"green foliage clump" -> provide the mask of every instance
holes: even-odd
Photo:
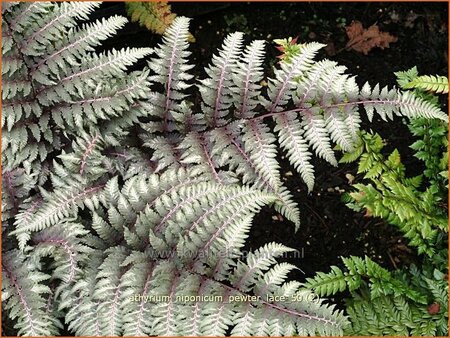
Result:
[[[379,135],[363,132],[359,146],[351,153],[344,154],[340,162],[350,162],[358,159],[358,173],[363,175],[370,183],[359,183],[354,185],[356,191],[349,194],[349,206],[358,211],[365,208],[367,216],[380,217],[399,228],[412,246],[417,247],[419,253],[425,253],[430,257],[436,254],[436,241],[448,231],[448,218],[446,205],[448,174],[448,126],[446,122],[417,118],[410,121],[408,126],[414,137],[419,138],[410,146],[415,152],[415,157],[422,161],[424,165],[423,174],[413,177],[407,177],[405,165],[401,161],[399,152],[395,149],[387,158],[383,153],[384,143]],[[417,78],[417,69],[413,68],[409,71],[396,73],[400,85],[405,87]],[[414,90],[414,95],[421,97],[436,105],[438,99],[431,94],[423,92],[419,87]]]
[[[306,286],[322,296],[329,296],[347,290],[352,294],[346,301],[347,312],[350,318],[351,324],[345,333],[349,335],[355,335],[362,336],[366,335],[439,336],[446,336],[448,332],[447,322],[448,318],[448,309],[447,276],[436,268],[432,267],[437,264],[429,259],[425,260],[421,271],[414,264],[408,269],[398,270],[391,273],[367,257],[361,258],[352,256],[344,259],[344,269],[332,265],[330,273],[319,273],[313,278],[307,278]]]
[[[419,253],[425,253],[432,257],[435,253],[436,241],[441,233],[447,231],[447,213],[443,203],[444,196],[442,191],[435,184],[425,186],[424,175],[420,175],[413,177],[407,177],[405,173],[406,169],[400,158],[399,152],[395,149],[387,158],[381,153],[384,145],[380,136],[367,133],[362,133],[362,146],[357,151],[361,153],[358,164],[358,173],[362,173],[370,183],[357,183],[352,186],[357,190],[349,194],[349,206],[356,211],[365,210],[366,216],[380,217],[398,228],[409,241],[410,246],[417,247]],[[355,154],[344,155],[341,161],[346,162],[352,159]]]

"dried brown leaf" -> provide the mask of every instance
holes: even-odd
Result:
[[[429,314],[434,315],[438,313],[439,313],[440,309],[440,304],[435,302],[430,305],[429,305],[427,309]]]
[[[350,25],[346,27],[346,32],[349,39],[348,43],[346,45],[346,49],[348,50],[352,49],[365,55],[367,55],[370,50],[376,47],[383,49],[385,48],[389,48],[389,44],[397,41],[397,37],[393,36],[388,33],[380,31],[378,25],[371,25],[368,29],[364,29],[362,23],[358,21],[353,21]]]

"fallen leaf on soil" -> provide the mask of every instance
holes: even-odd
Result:
[[[346,32],[349,39],[348,43],[346,45],[346,49],[348,50],[352,49],[365,55],[367,55],[370,50],[376,47],[380,47],[382,49],[389,48],[389,43],[397,42],[397,37],[393,36],[388,33],[380,31],[378,25],[371,25],[368,29],[364,29],[362,23],[358,21],[353,21],[350,25],[346,27]]]

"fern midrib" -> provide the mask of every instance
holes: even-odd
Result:
[[[146,280],[144,286],[143,292],[142,293],[143,297],[139,306],[139,310],[138,315],[137,322],[135,330],[135,336],[144,336],[145,334],[143,330],[141,328],[141,323],[143,320],[144,311],[146,302],[145,304],[144,298],[147,295],[148,289],[150,285],[152,274],[154,270],[153,269],[153,263],[150,269],[150,270],[147,274]]]
[[[217,229],[210,237],[210,238],[199,251],[200,252],[206,250],[213,242],[223,231],[227,226],[231,224],[231,222],[235,221],[236,219],[232,217],[238,215],[236,214],[232,215],[230,215],[226,220],[226,222],[222,223]],[[214,209],[217,209],[217,205],[216,208]]]
[[[196,227],[197,227],[200,222],[210,214],[219,209],[224,205],[225,205],[236,199],[246,196],[254,194],[254,191],[251,190],[237,195],[233,195],[224,200],[220,203],[211,208],[201,216],[194,222],[192,224],[190,228],[184,231],[187,235],[191,231]],[[214,233],[210,235],[210,239],[204,244],[202,248],[198,250],[199,253],[206,250],[213,242],[223,231],[227,226],[229,226],[232,222],[236,220],[235,216],[239,216],[239,213],[229,215],[226,220],[219,226],[217,228]],[[197,257],[195,257],[191,265],[195,264]],[[176,245],[172,250],[173,253],[176,248]]]
[[[22,100],[16,100],[12,101],[9,99],[6,100],[2,100],[2,107],[3,109],[7,107],[33,103],[37,100],[33,97],[31,98],[26,98]],[[2,80],[3,83],[6,80]]]
[[[170,100],[172,81],[174,69],[175,56],[178,54],[178,45],[179,37],[182,30],[178,29],[175,34],[174,38],[176,42],[173,44],[171,54],[169,66],[169,71],[167,75],[166,97],[164,110],[163,113],[163,132],[166,132],[168,127],[168,123],[170,104],[171,100]]]
[[[245,307],[245,313],[242,318],[242,323],[251,323],[252,318],[251,313],[249,309],[251,305],[250,301],[249,303],[248,301]],[[245,331],[244,332],[244,328],[241,328],[241,330],[237,332],[237,336],[245,336],[249,334]]]
[[[35,214],[38,218],[23,227],[18,228],[13,232],[17,233],[24,233],[28,231],[32,231],[35,227],[41,225],[42,221],[56,214],[66,207],[79,199],[81,199],[89,194],[94,193],[103,188],[106,184],[100,184],[102,185],[95,186],[87,189],[75,195],[64,201],[55,208],[54,208],[48,213],[42,213],[41,215]]]
[[[314,108],[318,108],[323,110],[333,108],[344,107],[353,105],[366,104],[396,104],[402,106],[407,106],[416,107],[417,105],[410,103],[404,102],[400,100],[396,99],[397,100],[364,100],[352,101],[321,106],[322,105],[314,106]],[[306,108],[308,107],[299,107],[291,110],[276,112],[270,112],[265,114],[250,118],[245,118],[242,120],[249,121],[263,119],[267,117],[274,116],[281,114],[285,114],[294,112],[298,112],[310,110],[312,107]]]
[[[257,336],[264,336],[265,330],[263,329],[266,329],[267,330],[269,325],[268,324],[266,320],[268,315],[268,311],[267,311],[270,307],[265,306],[263,310],[262,316],[260,322],[263,323],[259,326],[258,331],[255,332]]]
[[[88,158],[94,150],[95,147],[98,140],[99,140],[100,136],[99,134],[96,134],[94,138],[88,143],[88,146],[85,151],[82,157],[79,173],[82,176],[84,172],[84,170],[87,164],[87,160]]]
[[[201,136],[199,136],[199,141],[200,143],[206,159],[207,159],[208,165],[212,173],[215,180],[216,181],[220,184],[222,183],[222,179],[219,176],[215,168],[215,166],[209,153],[207,148],[203,137]]]
[[[29,218],[33,216],[34,209],[35,210],[42,205],[44,199],[40,198],[36,200],[35,200],[30,207],[25,210],[22,217],[21,218],[21,222],[29,221],[28,220]]]
[[[145,78],[141,77],[139,80],[131,84],[131,86],[127,86],[124,88],[116,92],[111,95],[86,99],[79,100],[77,101],[72,101],[65,103],[62,102],[57,104],[58,105],[53,106],[50,112],[52,112],[61,107],[68,107],[72,105],[82,105],[87,103],[88,104],[107,101],[111,101],[111,99],[115,98],[119,95],[121,95],[125,93],[129,93],[131,92],[143,82],[145,82]],[[139,104],[135,104],[136,107]],[[133,107],[132,105],[130,108]]]
[[[213,116],[213,127],[217,127],[217,120],[219,116],[219,111],[221,107],[221,103],[220,101],[222,93],[223,87],[224,89],[223,83],[225,80],[225,73],[231,65],[230,62],[231,61],[235,60],[231,58],[232,53],[239,41],[240,40],[236,37],[237,38],[233,39],[232,44],[229,49],[229,52],[225,55],[224,56],[225,62],[221,68],[221,71],[217,88],[216,94],[214,111]]]
[[[196,227],[200,224],[200,222],[210,214],[219,209],[224,205],[225,205],[236,199],[249,195],[254,194],[254,191],[249,190],[244,192],[237,195],[233,194],[226,199],[223,199],[221,203],[215,205],[214,207],[210,208],[204,213],[195,221],[192,224],[189,229],[184,229],[184,233],[187,235]],[[197,254],[192,261],[190,267],[192,267],[196,262],[197,257],[198,259],[198,254],[207,248],[213,241],[216,237],[220,235],[223,230],[234,220],[236,219],[232,217],[240,214],[236,213],[229,216],[216,230],[210,237],[210,238],[202,248],[203,249],[197,249]],[[177,244],[175,244],[171,250],[170,256],[175,253],[177,248]]]
[[[82,43],[90,38],[103,31],[104,27],[100,25],[94,29],[90,30],[86,35],[64,47],[60,49],[38,63],[33,66],[32,73],[33,73],[37,70],[46,62],[53,59],[57,56],[65,51],[73,48]]]
[[[205,178],[202,178],[201,176],[197,176],[193,178],[189,177],[190,178],[185,179],[178,184],[171,187],[167,190],[163,189],[161,193],[155,197],[153,197],[151,201],[147,202],[145,207],[141,210],[141,212],[147,208],[152,208],[158,200],[160,200],[163,196],[167,196],[173,192],[183,187],[184,187],[197,183],[205,182]],[[138,217],[132,227],[132,229],[136,227],[138,221]]]
[[[192,319],[192,336],[200,336],[200,328],[199,323],[201,319],[201,313],[200,311],[201,309],[199,305],[200,304],[198,300],[196,300],[195,303]],[[200,283],[200,285],[197,294],[201,295],[205,286],[203,278]]]
[[[268,184],[269,186],[275,190],[275,188],[271,186],[270,182],[266,181],[267,180],[263,177],[259,177],[255,164],[253,162],[247,154],[237,142],[234,138],[233,135],[228,133],[226,127],[224,129],[227,136],[229,140],[234,146],[242,157],[253,170],[256,177],[258,177]]]
[[[120,61],[125,60],[129,57],[129,54],[125,53],[117,55],[111,54],[108,58],[106,54],[102,55],[107,61],[102,61],[100,59],[96,61],[101,61],[96,66],[82,70],[65,77],[55,84],[47,87],[43,86],[39,91],[37,91],[36,95],[40,95],[60,85],[77,77],[83,76],[109,66],[110,65]]]
[[[262,138],[257,127],[255,120],[249,120],[250,127],[252,131],[252,133],[255,137],[256,138],[256,142],[258,145],[258,152],[261,153],[262,162],[264,163],[264,167],[267,168],[272,168],[269,164],[270,159],[266,157],[267,152],[262,150],[263,148],[264,150],[264,144],[263,142],[264,138]],[[275,186],[279,186],[279,179],[277,175],[273,175],[273,172],[268,172],[270,174],[266,176],[272,176],[272,179]],[[257,170],[258,173],[260,177],[265,177],[264,173],[260,171],[262,170]],[[269,178],[267,180],[270,182]]]
[[[169,301],[167,305],[168,308],[167,313],[165,316],[167,325],[165,326],[169,329],[170,328],[170,324],[175,322],[175,317],[174,319],[172,313],[173,309],[173,305],[174,303],[172,300],[176,290],[177,283],[180,277],[179,273],[177,272],[172,280],[171,285],[169,297]],[[170,330],[171,331],[167,330],[170,334],[176,333],[177,332]]]
[[[330,105],[322,106],[313,106],[316,108],[324,110],[334,108],[344,107],[363,104],[386,104],[404,106],[413,107],[417,107],[417,104],[405,102],[398,99],[393,100],[361,100],[353,101],[338,103]],[[276,112],[271,112],[264,114],[248,118],[244,117],[239,120],[243,123],[248,124],[254,121],[262,120],[268,117],[279,116],[277,115],[292,113],[296,113],[310,110],[312,107],[300,107],[292,109]],[[225,127],[236,121],[231,121],[220,127]],[[212,128],[206,129],[204,133],[215,129],[213,126]]]
[[[215,312],[216,319],[216,323],[219,323],[219,319],[218,321],[220,315],[223,311],[225,309],[226,301],[227,297],[231,294],[230,293],[235,290],[231,289],[225,288],[225,292],[222,297],[222,301],[219,308],[216,309],[216,314]],[[213,282],[214,284],[215,280],[199,274],[200,278],[203,280],[208,280]],[[223,284],[221,283],[219,282],[219,284]],[[193,273],[192,269],[191,270]]]
[[[306,89],[303,93],[301,98],[297,96],[300,100],[299,105],[302,106],[305,102],[306,99],[311,92],[317,88],[317,84],[324,72],[328,71],[328,69],[324,69],[319,71],[315,69],[313,73],[312,71],[313,78],[310,73],[305,80],[305,81],[308,85]]]
[[[310,287],[317,291],[317,289],[331,284],[335,284],[341,281],[344,281],[347,286],[347,282],[348,276],[343,273],[342,275],[338,275],[334,274],[332,279],[329,275],[325,276],[328,277],[325,279],[321,278],[319,282],[315,279],[314,278],[313,282],[308,283]]]
[[[296,67],[292,66],[291,67],[291,68],[287,74],[285,72],[282,85],[278,92],[274,102],[273,103],[270,108],[270,114],[273,114],[278,106],[279,102],[284,94],[288,85],[290,80],[293,78]],[[299,63],[301,62],[298,59]]]
[[[89,68],[70,75],[60,80],[61,81],[55,85],[58,85],[64,83],[64,82],[72,80],[74,78],[78,77],[94,72],[99,69],[106,67],[110,66],[109,65],[126,58],[128,54],[124,54],[120,56],[120,57],[108,59],[108,61],[101,63],[100,63],[92,68]]]
[[[244,90],[244,94],[242,100],[242,108],[238,116],[235,117],[239,118],[244,117],[247,112],[248,97],[249,93],[250,80],[253,74],[254,68],[254,64],[258,61],[254,59],[258,58],[257,57],[257,50],[256,48],[251,50],[251,54],[247,56],[249,60],[249,63],[245,66],[247,66],[244,83],[245,83]]]
[[[59,102],[51,106],[53,107],[45,107],[51,109],[45,109],[43,114],[40,116],[50,115],[50,113],[59,112],[63,113],[61,108],[65,108],[70,107],[76,105],[82,106],[85,104],[93,104],[101,102],[108,102],[122,94],[129,93],[143,82],[146,80],[141,78],[130,86],[126,87],[121,90],[116,92],[111,95],[107,96],[93,98],[78,100],[79,101]],[[129,110],[130,109],[134,108],[140,105],[136,103],[129,106]],[[20,123],[25,123],[21,121],[15,124],[20,126]],[[33,123],[32,121],[28,123]]]
[[[186,199],[184,199],[180,202],[175,205],[175,207],[170,210],[162,219],[155,228],[155,233],[160,231],[162,226],[166,223],[167,220],[171,218],[174,214],[176,212],[180,209],[185,205],[190,204],[197,199],[199,199],[215,191],[217,191],[218,187],[217,186],[213,186],[208,188],[200,193],[196,195],[193,195]]]
[[[313,174],[310,175],[309,171],[306,170],[307,168],[304,158],[303,153],[298,146],[298,142],[293,142],[294,139],[295,141],[295,135],[288,118],[288,113],[284,113],[286,114],[281,114],[280,119],[281,119],[285,129],[286,129],[288,133],[291,140],[290,145],[291,145],[291,149],[294,148],[295,152],[296,155],[297,153],[297,157],[300,161],[300,168],[305,168],[302,173],[306,176],[311,176],[314,178]],[[303,139],[303,132],[300,133],[298,137]]]
[[[32,42],[31,41],[35,40],[36,36],[40,35],[49,27],[50,27],[62,19],[68,16],[72,13],[71,11],[68,11],[64,12],[60,12],[56,17],[41,28],[33,33],[22,45],[21,43],[21,48],[30,44]],[[76,9],[75,6],[71,9],[74,10]]]
[[[69,283],[72,281],[75,275],[76,269],[76,252],[66,239],[62,238],[47,238],[49,239],[38,240],[37,243],[49,243],[61,246],[66,253],[68,257],[69,261],[69,267],[70,267],[66,282]]]
[[[89,317],[93,315],[93,312],[95,312],[95,319],[91,319],[94,323],[95,336],[101,336],[102,331],[100,327],[100,316],[99,318],[100,311],[97,311],[99,304],[99,302],[95,302],[91,300],[90,301],[90,307],[82,309],[79,313],[79,317],[71,322],[69,325],[69,329],[72,329],[71,326],[73,323],[82,319],[84,315]],[[82,305],[83,305],[82,300],[82,299],[87,296],[83,296],[80,294],[76,300],[76,304],[74,306],[70,311],[71,311]],[[88,328],[84,328],[84,330],[89,330],[88,329]],[[93,331],[87,331],[89,333]],[[81,332],[86,333],[86,331]]]
[[[122,292],[120,284],[120,278],[119,277],[119,281],[114,294],[114,298],[112,304],[113,305],[108,315],[109,319],[110,336],[116,336],[116,326],[117,324],[116,317],[120,306],[118,302],[121,294]]]
[[[22,307],[25,310],[26,314],[26,318],[28,323],[31,330],[31,336],[37,336],[39,335],[36,330],[34,325],[35,319],[33,319],[33,315],[31,311],[25,296],[24,295],[21,286],[15,281],[17,280],[14,276],[11,270],[7,266],[4,261],[3,263],[2,261],[2,267],[3,271],[5,271],[8,276],[10,283],[12,283],[13,284],[17,294],[19,296]]]
[[[258,268],[258,261],[259,263],[258,259],[253,265],[253,266],[248,265],[248,268],[246,272],[242,275],[237,283],[235,283],[235,285],[236,289],[240,290],[242,285],[245,283],[243,282],[247,282],[247,277]]]

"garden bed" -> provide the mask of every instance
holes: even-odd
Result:
[[[368,81],[372,84],[395,86],[395,72],[417,67],[420,74],[447,74],[447,12],[447,4],[443,3],[301,3],[172,3],[172,12],[193,18],[190,30],[196,40],[192,49],[192,61],[205,67],[227,34],[236,31],[244,31],[246,40],[262,39],[268,41],[266,63],[266,68],[270,69],[280,52],[274,46],[273,39],[299,36],[299,42],[315,41],[334,46],[334,53],[327,48],[321,51],[317,59],[327,57],[347,67],[350,74],[357,75],[358,85]],[[254,249],[272,240],[300,250],[302,258],[293,258],[288,260],[301,268],[294,277],[299,280],[312,276],[317,271],[327,271],[330,265],[341,265],[340,256],[368,256],[387,268],[396,268],[415,261],[414,251],[409,249],[401,234],[381,220],[366,217],[347,208],[341,200],[342,192],[351,190],[348,174],[360,179],[356,174],[356,165],[340,165],[336,168],[317,158],[313,159],[316,170],[316,180],[314,191],[308,195],[305,185],[288,162],[281,158],[283,178],[288,189],[294,193],[294,198],[299,204],[301,212],[301,227],[295,234],[294,226],[269,207],[265,208],[256,218],[247,243],[249,249]],[[386,49],[375,48],[367,55],[343,49],[348,39],[344,28],[354,20],[358,20],[366,27],[376,24],[384,31],[396,36],[398,40]],[[421,173],[422,163],[413,157],[409,146],[413,140],[406,126],[398,117],[395,121],[387,123],[376,121],[369,126],[387,141],[386,153],[397,147],[410,175]],[[107,40],[104,49],[132,46],[146,47],[153,46],[160,41],[159,37],[135,23],[129,23],[116,37]],[[126,15],[124,4],[105,3],[95,14],[99,16],[117,14]],[[448,109],[446,103],[442,101],[442,110]],[[203,72],[202,68],[196,67],[195,72]]]

